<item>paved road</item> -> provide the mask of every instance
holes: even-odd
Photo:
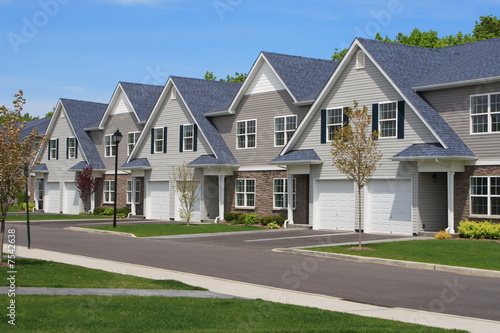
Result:
[[[64,230],[63,227],[84,225],[88,222],[34,222],[31,228],[32,247],[37,248],[168,269],[275,287],[333,296],[356,302],[392,307],[410,308],[500,321],[500,279],[403,268],[330,259],[322,259],[272,252],[271,248],[320,245],[345,242],[358,236],[351,233],[322,232],[307,230],[288,230],[203,237],[168,238],[128,238],[111,235],[93,234]],[[24,224],[13,223],[6,226],[16,229],[18,245],[26,245],[26,230]],[[375,235],[364,235],[365,239],[380,239]]]

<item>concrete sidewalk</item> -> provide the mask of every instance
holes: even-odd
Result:
[[[93,258],[50,251],[33,249],[29,250],[25,247],[17,246],[16,251],[16,256],[30,258],[48,260],[118,273],[153,279],[169,279],[204,288],[216,293],[251,299],[261,299],[269,301],[317,308],[371,317],[379,318],[450,329],[462,329],[470,332],[493,333],[500,332],[500,322],[474,318],[402,308],[390,308],[352,302],[333,297],[245,283],[217,278],[168,270],[138,265]]]

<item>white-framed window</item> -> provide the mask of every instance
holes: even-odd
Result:
[[[297,126],[297,115],[292,115],[290,116],[285,116],[275,117],[275,141],[274,145],[277,147],[285,146],[295,131]]]
[[[131,156],[130,155],[134,148],[136,144],[141,133],[142,132],[129,132],[127,135],[127,156]]]
[[[163,153],[164,151],[164,128],[154,128],[154,136],[153,134],[154,142],[154,153]]]
[[[273,181],[273,205],[274,209],[286,209],[288,206],[288,178],[275,178]],[[293,192],[292,190],[293,195],[292,202],[293,208],[295,208],[296,198],[296,180],[297,179],[293,178]]]
[[[133,198],[132,194],[135,193],[135,203],[138,204],[140,203],[140,194],[141,182],[138,178],[135,181],[135,186],[132,185],[134,185],[134,181],[131,180],[127,181],[127,202],[128,204],[132,203],[133,199]]]
[[[251,148],[256,148],[257,120],[245,120],[243,121],[238,121],[236,125],[237,147],[238,149]]]
[[[398,117],[397,102],[390,102],[388,103],[380,103],[379,106],[379,127],[378,125],[379,131],[379,137],[384,138],[397,138],[397,125]]]
[[[255,179],[236,179],[236,184],[235,188],[236,196],[236,207],[241,208],[255,208]]]
[[[103,191],[104,197],[104,202],[107,203],[114,203],[115,197],[115,184],[114,180],[105,180],[104,183],[104,193]]]
[[[183,125],[183,151],[193,151],[194,143],[194,125],[190,124],[188,125]]]
[[[471,215],[480,215],[489,216],[500,215],[500,177],[470,177]]]
[[[75,137],[70,137],[67,139],[67,143],[68,147],[67,146],[68,151],[67,158],[76,158],[77,154],[76,149],[77,151],[77,141]]]
[[[116,155],[116,143],[113,141],[112,134],[107,134],[109,135],[105,135],[104,140],[105,157],[115,157]]]
[[[365,55],[363,51],[359,50],[356,54],[356,69],[360,69],[365,68]]]
[[[476,95],[470,97],[471,128],[471,133],[475,134],[478,133],[489,133],[500,132],[500,93]]]
[[[327,141],[332,141],[334,138],[337,130],[339,130],[343,125],[343,109],[341,108],[333,108],[335,109],[330,109],[326,110],[326,125],[327,137]]]
[[[58,157],[58,139],[51,139],[49,142],[49,159],[57,159]]]

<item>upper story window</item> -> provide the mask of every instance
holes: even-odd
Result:
[[[59,141],[59,139],[52,139],[49,142],[48,157],[49,161],[51,159],[58,159]]]
[[[275,118],[275,146],[279,147],[280,146],[285,146],[295,131],[297,126],[297,118],[296,114],[291,116],[283,116]]]
[[[500,215],[500,177],[470,177],[471,215],[483,215],[487,216],[496,215]]]
[[[470,100],[471,124],[471,133],[487,133],[500,132],[500,92],[495,94],[488,94],[471,96]]]
[[[154,131],[153,139],[154,153],[162,153],[164,148],[164,133],[163,128],[156,128],[152,131]]]
[[[127,156],[129,156],[133,150],[137,142],[141,132],[129,132],[127,136]]]
[[[235,190],[236,194],[236,207],[243,208],[255,208],[255,179],[236,179],[236,186]]]
[[[190,124],[186,125],[181,125],[180,128],[180,140],[179,147],[180,152],[187,151],[196,151],[195,144],[196,136],[195,131],[196,133],[196,125]]]
[[[330,109],[326,110],[326,117],[327,137],[327,141],[331,141],[334,139],[336,131],[339,129],[343,126],[343,109],[341,108],[336,108],[334,109]]]
[[[397,102],[391,102],[389,103],[383,103],[379,104],[379,136],[383,138],[393,138],[397,137]]]
[[[68,138],[67,139],[67,154],[66,158],[77,158],[77,142],[76,138],[72,137]]]
[[[236,125],[237,145],[237,149],[250,148],[256,148],[256,133],[257,129],[256,126],[257,120],[246,120],[244,121],[238,121]]]
[[[105,135],[104,140],[105,157],[115,157],[116,155],[116,143],[113,141],[112,134],[107,134],[109,135]]]

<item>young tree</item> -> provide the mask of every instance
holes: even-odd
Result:
[[[0,116],[3,120],[0,133],[0,249],[3,249],[5,229],[5,221],[9,207],[14,204],[15,198],[17,194],[24,190],[26,182],[26,172],[30,171],[34,164],[34,160],[37,152],[43,142],[47,139],[45,135],[40,135],[35,129],[26,137],[21,137],[21,131],[26,125],[26,121],[22,121],[23,117],[22,112],[25,101],[23,97],[23,93],[20,89],[19,93],[14,95],[13,107],[12,111],[5,106],[0,106]]]
[[[368,108],[364,105],[362,109],[358,109],[358,103],[354,100],[354,107],[344,110],[344,113],[347,117],[349,123],[345,122],[343,127],[339,128],[336,132],[332,141],[332,146],[331,153],[333,156],[333,165],[346,175],[347,177],[355,182],[358,190],[358,247],[362,249],[361,224],[361,191],[366,185],[368,180],[374,173],[379,164],[382,155],[378,148],[378,132],[371,132],[371,117],[368,113]]]
[[[178,196],[181,207],[180,207],[179,211],[181,219],[186,220],[189,226],[190,221],[193,216],[195,203],[196,204],[199,198],[198,193],[199,181],[195,178],[194,171],[190,169],[184,164],[183,164],[173,168],[173,178],[174,188],[177,196]]]
[[[78,189],[80,194],[80,198],[81,198],[84,205],[84,210],[87,211],[90,209],[88,199],[97,191],[98,183],[98,179],[92,176],[92,170],[91,166],[90,168],[84,168],[76,177],[76,185]]]

